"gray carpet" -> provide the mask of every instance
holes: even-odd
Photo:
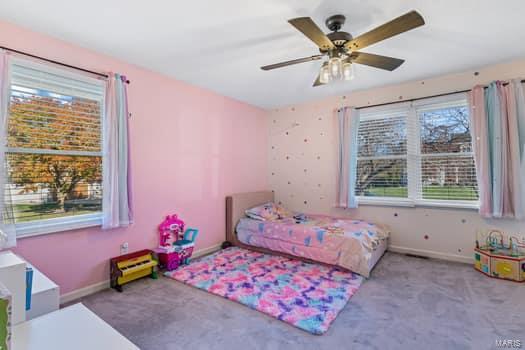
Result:
[[[157,280],[145,279],[126,286],[123,293],[107,290],[79,300],[143,350],[186,349],[379,349],[496,349],[496,339],[520,339],[523,347],[525,339],[525,285],[488,278],[475,271],[468,265],[432,260],[426,260],[387,253],[380,262],[369,279],[350,300],[325,335],[315,336],[244,306],[164,277]]]

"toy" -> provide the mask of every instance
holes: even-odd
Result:
[[[198,234],[198,230],[193,228],[188,228],[184,233],[183,237],[175,242],[174,242],[172,246],[168,248],[164,247],[159,247],[154,250],[158,257],[161,269],[162,267],[169,271],[176,269],[183,264],[189,264],[194,248],[195,240]]]
[[[180,235],[184,232],[185,222],[180,220],[175,213],[174,215],[168,215],[164,220],[159,226],[159,247],[170,247],[174,242],[178,240]]]
[[[185,223],[175,214],[172,215],[168,215],[159,226],[159,247],[154,250],[158,257],[160,267],[164,268],[170,271],[176,269],[182,264],[188,264],[194,248],[195,240],[198,234],[198,229],[190,228],[184,231]]]
[[[122,285],[143,277],[149,276],[155,280],[157,277],[157,267],[158,263],[154,258],[153,251],[146,249],[110,259],[110,271],[111,287],[122,293]]]
[[[181,264],[189,264],[191,255],[192,255],[195,240],[198,234],[198,230],[193,228],[188,228],[184,233],[183,238],[177,241],[173,244],[176,250],[181,256]],[[191,234],[191,239],[190,237]]]
[[[504,244],[505,236],[503,232],[496,230],[491,230],[486,237],[484,245],[480,245],[480,241],[476,239],[475,260],[474,268],[488,276],[520,282],[525,282],[525,243],[521,242],[517,237],[509,237],[507,246]]]

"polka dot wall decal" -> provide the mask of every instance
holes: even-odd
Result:
[[[275,149],[275,146],[272,146],[272,149]]]
[[[307,169],[304,169],[305,174],[307,171]]]
[[[306,205],[307,203],[306,199],[303,203]]]
[[[291,181],[286,182],[290,185],[291,183]]]
[[[274,172],[271,173],[273,177],[275,174]]]
[[[286,156],[286,160],[289,160],[291,158],[288,156]]]
[[[321,121],[322,119],[322,117],[319,117],[318,120]]]
[[[308,139],[305,138],[304,141],[305,143],[308,142]]]
[[[289,135],[289,132],[284,133],[287,135]]]
[[[319,156],[317,156],[317,159],[320,160],[322,158]]]
[[[399,96],[398,99],[401,99],[399,100],[403,99],[403,96]]]
[[[474,76],[478,76],[480,74],[477,70],[475,73],[474,71]]]
[[[294,111],[295,111],[295,107],[292,107],[291,110]]]
[[[320,184],[318,184],[318,187],[322,187],[322,185]]]
[[[321,131],[320,136],[324,136],[324,133],[322,132]]]
[[[282,205],[282,202],[280,201],[277,203],[280,205]]]
[[[274,119],[273,122],[274,123],[278,122]]]

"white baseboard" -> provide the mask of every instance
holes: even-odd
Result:
[[[99,282],[64,294],[60,296],[60,305],[65,304],[77,299],[93,294],[106,289],[110,288],[110,279]],[[196,251],[192,254],[192,258],[197,258],[202,256],[207,255],[219,250],[222,244],[217,244],[210,247],[202,249]]]
[[[92,294],[93,294],[106,289],[110,287],[110,279],[104,281],[87,286],[64,294],[60,296],[60,303],[61,305],[86,296]]]
[[[202,249],[196,251],[192,254],[192,258],[194,257],[196,258],[213,253],[219,250],[220,250],[221,246],[222,243],[220,243],[210,247]]]
[[[392,252],[404,254],[411,254],[423,256],[436,259],[451,261],[469,264],[473,264],[473,258],[459,255],[438,252],[426,250],[410,248],[406,247],[399,246],[389,245],[388,250]]]

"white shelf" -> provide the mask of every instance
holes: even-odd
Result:
[[[59,286],[33,266],[31,266],[33,270],[31,309],[26,311],[26,319],[29,320],[34,318],[59,309],[60,291]]]

